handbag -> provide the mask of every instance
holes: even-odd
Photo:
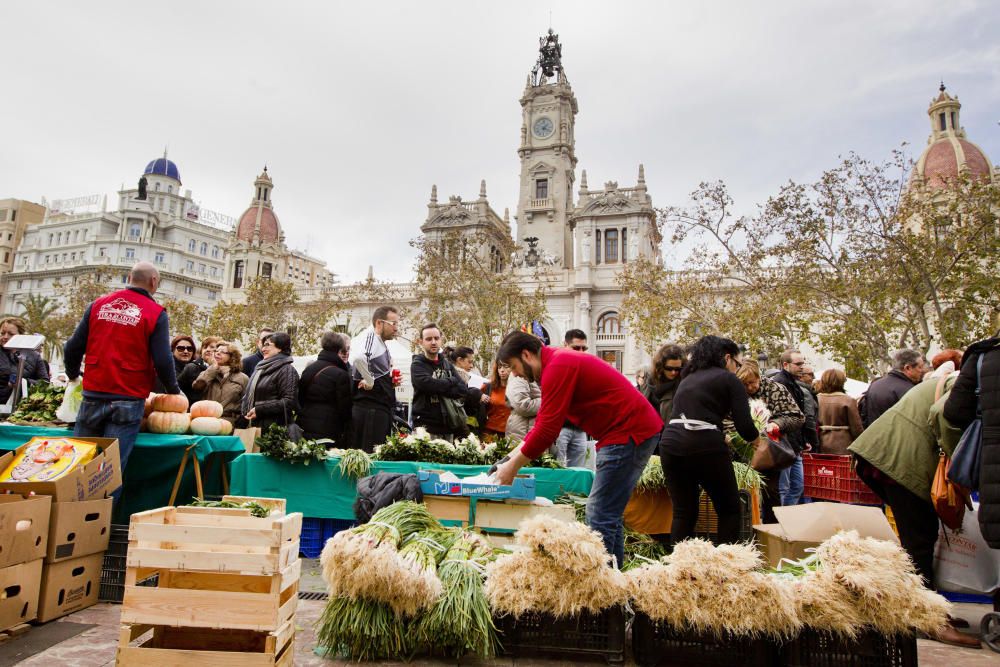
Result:
[[[445,425],[452,433],[464,433],[468,428],[468,417],[464,407],[464,401],[443,396],[439,398],[442,406]]]
[[[976,417],[965,429],[953,454],[948,472],[948,479],[966,489],[973,491],[979,491],[982,450],[982,409],[980,396],[981,388],[981,370],[985,352],[978,357],[976,373],[977,377],[976,396]]]
[[[935,510],[942,523],[951,530],[956,530],[962,526],[966,507],[966,497],[963,490],[956,484],[947,478],[950,461],[943,452],[941,452],[931,488],[931,499]]]
[[[753,442],[754,452],[751,458],[750,467],[759,472],[779,471],[789,467],[795,462],[797,455],[793,447],[783,435],[777,440],[765,435],[761,435]]]

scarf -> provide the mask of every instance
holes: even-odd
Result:
[[[255,406],[255,394],[259,380],[264,376],[275,372],[280,368],[292,364],[292,357],[284,353],[280,353],[272,357],[265,359],[258,363],[252,376],[246,392],[241,400],[241,411],[244,416]]]

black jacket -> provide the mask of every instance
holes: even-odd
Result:
[[[416,474],[408,474],[380,472],[372,476],[365,477],[357,482],[357,498],[354,504],[355,515],[360,523],[366,523],[378,510],[388,506],[399,500],[412,500],[419,503],[423,501],[423,496],[418,479]]]
[[[982,411],[982,439],[979,522],[983,537],[991,548],[1000,550],[1000,338],[991,338],[972,345],[964,354],[960,375],[956,381],[944,406],[943,416],[957,427],[964,428],[975,419],[976,412],[976,382],[978,358],[983,355],[980,395]]]
[[[460,433],[454,432],[446,426],[444,407],[439,399],[443,396],[464,401],[479,400],[481,394],[480,390],[468,387],[455,371],[454,366],[440,353],[437,363],[430,361],[423,354],[413,355],[411,367],[411,383],[414,391],[411,407],[411,416],[414,427],[425,427],[431,434],[463,436],[469,432],[467,428]]]
[[[351,376],[347,366],[336,353],[325,351],[319,353],[317,361],[311,363],[304,370],[299,385],[299,399],[301,410],[297,422],[304,432],[305,437],[309,439],[331,438],[340,446],[346,447],[346,436],[350,423],[352,410],[351,389]]]
[[[792,374],[785,370],[782,370],[771,377],[772,380],[786,388],[792,396],[797,406],[808,419],[806,401],[803,388]],[[805,445],[809,443],[802,428],[794,431],[782,434],[799,454],[805,449]]]
[[[37,352],[31,351],[16,352],[5,350],[0,350],[0,403],[6,403],[14,387],[11,381],[17,375],[19,357],[23,357],[24,362],[23,378],[28,380],[29,386],[39,381],[49,381],[48,365]]]
[[[901,399],[903,395],[916,385],[899,370],[891,370],[888,374],[872,382],[862,399],[859,406],[863,424],[865,428],[869,427],[873,422]]]
[[[192,385],[199,375],[207,369],[208,365],[204,360],[199,358],[183,366],[182,370],[178,371],[177,380],[181,390],[186,396],[191,404],[202,399],[203,392],[194,390]]]
[[[270,425],[276,423],[283,426],[293,420],[298,407],[298,389],[299,375],[292,365],[289,356],[289,361],[264,374],[258,379],[252,399],[252,404],[256,412],[256,418],[251,426],[259,427],[266,431]]]
[[[242,363],[243,371],[248,377],[252,376],[257,364],[264,358],[259,351],[255,351],[255,352],[243,358]]]

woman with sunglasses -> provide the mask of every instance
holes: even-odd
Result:
[[[662,465],[673,507],[671,542],[675,543],[693,536],[698,516],[701,489],[709,495],[718,515],[718,538],[721,543],[734,543],[740,540],[740,500],[729,447],[724,438],[723,419],[731,414],[737,432],[749,442],[760,436],[751,417],[746,390],[735,374],[741,365],[739,348],[732,340],[710,335],[700,339],[691,347],[689,359],[673,398],[670,420],[663,429],[659,446]]]
[[[684,362],[684,356],[683,349],[678,345],[669,343],[662,346],[656,354],[653,361],[652,372],[642,389],[642,393],[658,411],[665,424],[669,420],[673,398],[680,381]]]
[[[298,409],[298,392],[299,376],[292,364],[290,335],[284,332],[276,332],[266,336],[261,346],[262,361],[257,364],[241,403],[241,411],[245,421],[249,426],[260,427],[264,432],[272,423],[286,426],[293,423]]]

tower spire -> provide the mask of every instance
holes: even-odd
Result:
[[[639,165],[638,178],[638,185],[645,185],[645,177],[644,166],[641,162]]]
[[[437,204],[438,200],[437,186],[433,183],[432,187],[430,199],[430,203]]]
[[[484,201],[487,197],[486,188],[486,180],[482,178],[480,187],[479,198]]]

